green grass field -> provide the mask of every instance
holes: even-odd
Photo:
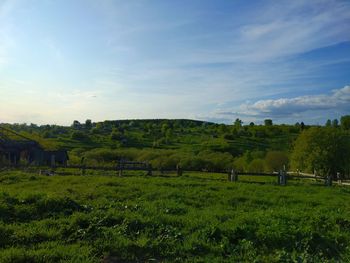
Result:
[[[287,186],[277,186],[275,178],[241,177],[237,183],[228,182],[225,175],[202,173],[186,173],[181,177],[177,177],[172,174],[147,177],[141,172],[128,173],[123,177],[116,177],[111,173],[82,176],[44,176],[16,171],[0,172],[0,262],[203,262],[350,262],[350,187],[326,187],[319,183],[308,181],[289,181]]]

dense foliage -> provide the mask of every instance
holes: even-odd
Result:
[[[271,170],[270,164],[265,165],[265,157],[270,151],[283,153],[284,156],[288,156],[291,145],[302,129],[300,125],[272,125],[269,121],[267,126],[251,124],[243,127],[241,120],[237,119],[233,125],[216,124],[207,122],[187,120],[136,120],[108,121],[93,123],[88,119],[84,125],[75,120],[71,127],[66,127],[54,125],[45,125],[41,126],[21,124],[4,125],[24,135],[40,142],[45,148],[50,149],[60,148],[69,149],[70,163],[79,165],[83,156],[86,164],[112,164],[122,159],[148,161],[152,163],[155,168],[163,168],[174,169],[178,163],[186,169],[225,169],[233,167],[234,159],[244,155],[254,156],[258,152],[264,163],[261,167],[262,170]],[[249,158],[244,167],[248,169],[250,162],[254,160]]]
[[[343,130],[327,127],[328,128],[312,127],[301,134],[296,141],[292,157],[292,164],[294,168],[310,172],[316,171],[323,176],[334,175],[339,172],[342,175],[349,174],[350,166],[350,134]]]

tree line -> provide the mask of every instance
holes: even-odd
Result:
[[[323,126],[305,125],[303,121],[290,125],[275,125],[271,119],[267,119],[260,125],[251,122],[245,126],[242,120],[237,119],[230,125],[190,120],[168,120],[164,119],[150,120],[122,120],[98,122],[93,122],[89,119],[82,123],[76,120],[70,126],[23,124],[6,124],[7,127],[30,137],[51,148],[69,148],[70,162],[78,165],[83,156],[87,162],[111,164],[121,159],[148,161],[157,169],[173,169],[179,164],[185,169],[209,170],[234,168],[241,171],[266,172],[276,171],[285,167],[290,170],[308,172],[316,172],[320,175],[325,176],[338,173],[343,176],[349,176],[350,150],[349,142],[350,124],[350,114],[337,119],[327,120]]]

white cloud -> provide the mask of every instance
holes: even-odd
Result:
[[[322,94],[296,97],[292,98],[284,98],[264,100],[260,100],[254,103],[249,103],[241,104],[235,111],[225,110],[221,110],[217,112],[218,115],[229,116],[242,116],[262,118],[268,117],[273,118],[286,118],[303,115],[307,112],[328,111],[346,112],[350,110],[350,86],[343,87],[345,88],[333,90],[331,94]]]

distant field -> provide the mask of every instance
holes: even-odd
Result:
[[[248,177],[240,177],[238,183],[227,182],[226,175],[203,173],[186,173],[180,178],[172,174],[147,177],[140,173],[130,173],[120,178],[111,173],[82,176],[54,176],[50,177],[14,171],[0,173],[0,262],[102,262],[193,262],[350,262],[350,187],[325,187],[320,183],[309,181],[290,181],[286,187],[275,185],[276,178]]]

